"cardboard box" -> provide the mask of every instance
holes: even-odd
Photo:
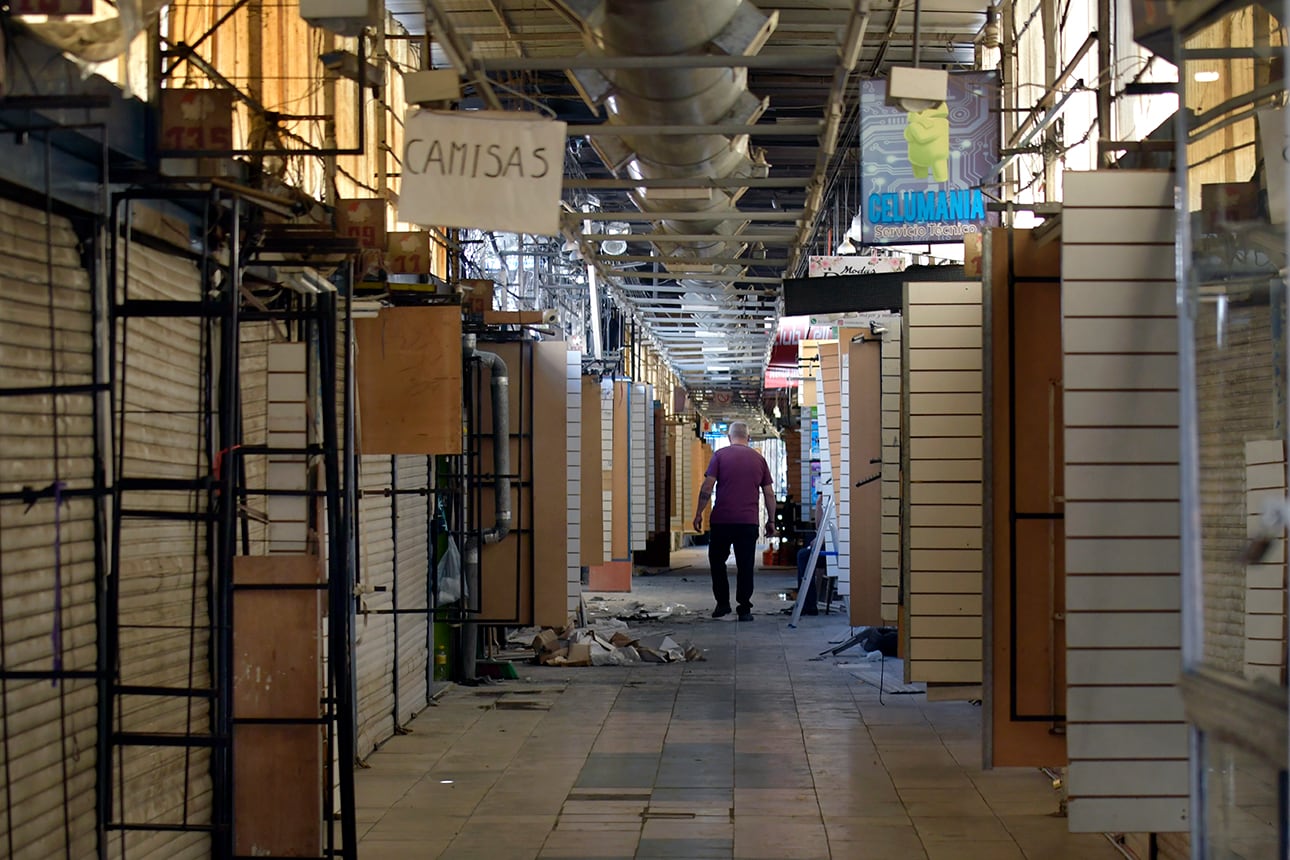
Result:
[[[532,644],[533,649],[540,654],[552,652],[559,649],[559,638],[554,630],[547,628],[539,632],[534,638]]]
[[[588,642],[572,644],[568,650],[567,665],[574,666],[588,666],[592,665],[592,644]]]

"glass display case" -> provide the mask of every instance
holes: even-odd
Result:
[[[1286,93],[1284,83],[1286,32],[1280,3],[1178,3],[1175,23],[1181,109],[1178,120],[1179,188],[1179,344],[1182,441],[1183,699],[1193,731],[1193,857],[1285,857],[1286,707],[1286,438],[1287,424],[1286,273],[1287,254]]]

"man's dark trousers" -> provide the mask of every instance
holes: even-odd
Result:
[[[709,553],[714,597],[718,607],[729,607],[729,587],[726,560],[733,545],[736,560],[737,578],[736,590],[737,610],[741,615],[750,611],[754,582],[754,565],[758,528],[758,524],[736,524],[712,523],[710,527]]]

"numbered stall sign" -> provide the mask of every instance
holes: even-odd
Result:
[[[161,118],[159,147],[164,151],[225,151],[233,149],[233,92],[226,90],[184,88],[161,90]]]
[[[389,234],[386,252],[386,270],[393,274],[429,274],[431,270],[430,237],[428,232],[395,232]]]
[[[336,228],[340,236],[357,239],[361,248],[368,250],[386,251],[386,204],[384,200],[372,198],[338,200],[336,208]]]

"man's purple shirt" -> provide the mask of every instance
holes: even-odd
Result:
[[[761,488],[772,485],[772,478],[766,461],[758,451],[745,445],[732,444],[715,452],[705,474],[716,479],[716,498],[710,520],[713,524],[758,524]]]

